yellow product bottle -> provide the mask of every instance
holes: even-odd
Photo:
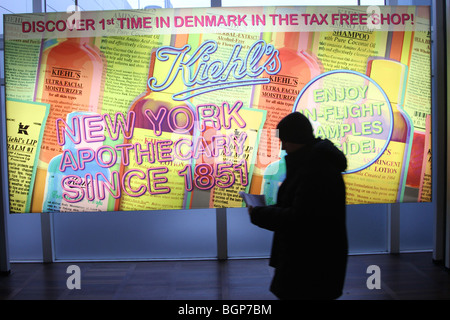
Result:
[[[45,188],[46,171],[50,160],[62,152],[62,148],[57,142],[55,122],[57,118],[66,119],[67,114],[76,111],[82,111],[99,112],[101,108],[102,82],[104,64],[99,52],[92,47],[93,38],[68,38],[56,44],[45,48],[41,55],[36,88],[35,101],[50,104],[50,110],[44,132],[38,167],[36,174],[35,186],[33,191],[32,212],[42,212],[43,192]]]
[[[393,114],[393,129],[391,138],[386,149],[379,159],[369,167],[361,171],[351,174],[345,176],[346,185],[350,195],[354,196],[348,198],[348,203],[391,203],[399,201],[403,201],[403,195],[406,181],[413,128],[408,115],[404,112],[403,107],[404,96],[406,87],[407,71],[407,66],[396,61],[384,59],[369,59],[367,70],[367,75],[379,85],[383,90],[391,103]]]

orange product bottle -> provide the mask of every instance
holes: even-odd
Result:
[[[321,65],[313,55],[305,51],[298,49],[300,32],[288,32],[284,33],[272,33],[272,42],[278,51],[281,62],[281,70],[275,75],[267,75],[265,72],[262,77],[270,79],[270,83],[259,86],[255,91],[255,103],[254,107],[267,111],[267,117],[263,129],[259,143],[257,155],[257,161],[254,168],[250,190],[251,194],[260,194],[262,189],[263,177],[265,168],[271,163],[279,160],[280,144],[279,140],[275,136],[274,131],[278,123],[283,117],[292,112],[294,103],[298,95],[306,84],[321,73],[322,69]]]
[[[100,112],[103,92],[102,88],[104,72],[104,63],[99,50],[94,49],[93,42],[94,38],[68,38],[44,49],[41,54],[40,62],[36,84],[35,101],[50,104],[50,110],[44,131],[33,193],[31,212],[42,212],[43,192],[45,188],[46,171],[50,160],[62,152],[62,148],[57,142],[55,122],[57,118],[66,119],[67,114],[76,111]]]

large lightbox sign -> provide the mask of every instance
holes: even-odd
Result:
[[[310,119],[317,137],[330,140],[347,155],[348,167],[344,173],[348,204],[431,201],[430,146],[431,127],[430,34],[429,7],[404,6],[388,7],[321,7],[278,7],[167,9],[5,15],[5,55],[6,111],[10,206],[11,213],[35,212],[114,211],[243,207],[240,191],[266,195],[267,204],[275,203],[278,186],[285,176],[284,156],[275,129],[281,118],[293,111],[302,112]]]

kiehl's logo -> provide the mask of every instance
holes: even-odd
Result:
[[[52,76],[60,77],[63,78],[67,78],[71,79],[78,80],[81,78],[81,71],[77,70],[68,69],[62,68],[53,67],[52,70]]]
[[[21,123],[19,123],[18,132],[18,134],[23,134],[28,135],[28,132],[27,131],[29,127],[29,125],[24,125]]]

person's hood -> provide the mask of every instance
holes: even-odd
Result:
[[[336,168],[340,172],[346,171],[347,165],[347,160],[343,152],[338,149],[330,140],[317,138],[314,143],[312,147],[311,160],[314,165],[325,166],[332,166]]]

